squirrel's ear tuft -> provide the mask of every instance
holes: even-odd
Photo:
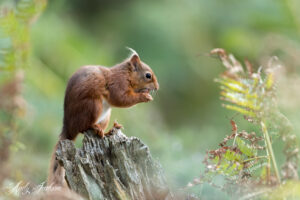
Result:
[[[127,49],[129,49],[132,53],[130,57],[129,56],[129,60],[132,66],[134,66],[135,70],[137,70],[138,66],[139,66],[141,61],[140,60],[139,56],[136,51],[131,48],[127,47]]]
[[[131,56],[135,54],[136,55],[138,56],[138,53],[133,49],[129,47],[125,47],[131,52]]]

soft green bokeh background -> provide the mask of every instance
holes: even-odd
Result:
[[[257,66],[265,63],[271,55],[277,55],[286,66],[282,73],[290,78],[281,77],[278,83],[280,104],[282,110],[294,125],[296,134],[300,135],[300,96],[299,92],[300,84],[300,3],[296,0],[225,0],[164,0],[140,1],[136,0],[124,1],[93,0],[89,1],[71,0],[49,1],[45,11],[32,28],[31,36],[32,48],[31,65],[26,70],[24,94],[28,104],[26,117],[22,124],[22,131],[19,135],[19,141],[25,145],[25,149],[14,153],[11,160],[15,179],[28,181],[38,184],[46,180],[48,166],[52,150],[56,142],[62,126],[64,90],[68,79],[74,71],[83,65],[90,64],[111,66],[125,59],[129,54],[125,47],[132,47],[139,53],[142,60],[151,66],[158,78],[161,87],[153,102],[137,105],[129,109],[113,109],[112,121],[116,119],[123,125],[125,134],[141,138],[149,147],[154,157],[160,161],[166,173],[169,183],[175,188],[184,186],[195,177],[199,175],[203,167],[202,162],[206,150],[215,148],[225,135],[230,133],[231,129],[229,121],[233,116],[238,123],[240,129],[255,130],[250,125],[242,121],[240,116],[221,107],[218,85],[212,81],[223,69],[219,61],[208,56],[210,49],[221,47],[235,54],[240,60],[247,58]],[[209,186],[195,188],[196,193],[206,196],[217,191]],[[279,154],[278,163],[282,163],[284,159],[281,155],[281,144],[275,143],[275,152]],[[80,144],[82,138],[78,138],[77,143]]]

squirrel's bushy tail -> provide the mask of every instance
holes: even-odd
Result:
[[[53,151],[50,163],[50,167],[47,180],[47,186],[58,187],[67,187],[67,184],[65,180],[65,171],[63,167],[61,166],[56,158],[56,151],[58,147],[60,141],[66,139],[65,133],[63,132],[62,132],[59,137],[59,139],[55,146],[54,150]]]

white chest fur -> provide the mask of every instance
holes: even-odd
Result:
[[[104,98],[102,101],[102,112],[100,116],[98,118],[96,124],[97,122],[97,124],[102,122],[104,120],[110,115],[111,109],[110,105],[108,103]]]

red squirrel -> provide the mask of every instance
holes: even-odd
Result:
[[[133,52],[131,56],[124,61],[114,66],[109,68],[101,66],[84,66],[77,70],[69,79],[65,93],[64,104],[64,114],[62,131],[58,140],[68,139],[73,141],[79,133],[84,133],[87,129],[92,129],[102,138],[111,131],[104,132],[108,125],[110,119],[111,107],[120,107],[124,108],[132,106],[138,103],[151,101],[153,98],[149,93],[154,90],[159,90],[159,85],[156,76],[148,65],[141,61],[139,56],[134,50],[130,49]],[[55,158],[55,154],[58,143],[57,143],[53,152],[50,167],[47,183],[48,185],[63,186],[67,186],[64,177],[64,170]],[[114,128],[122,128],[119,124],[115,123]]]

